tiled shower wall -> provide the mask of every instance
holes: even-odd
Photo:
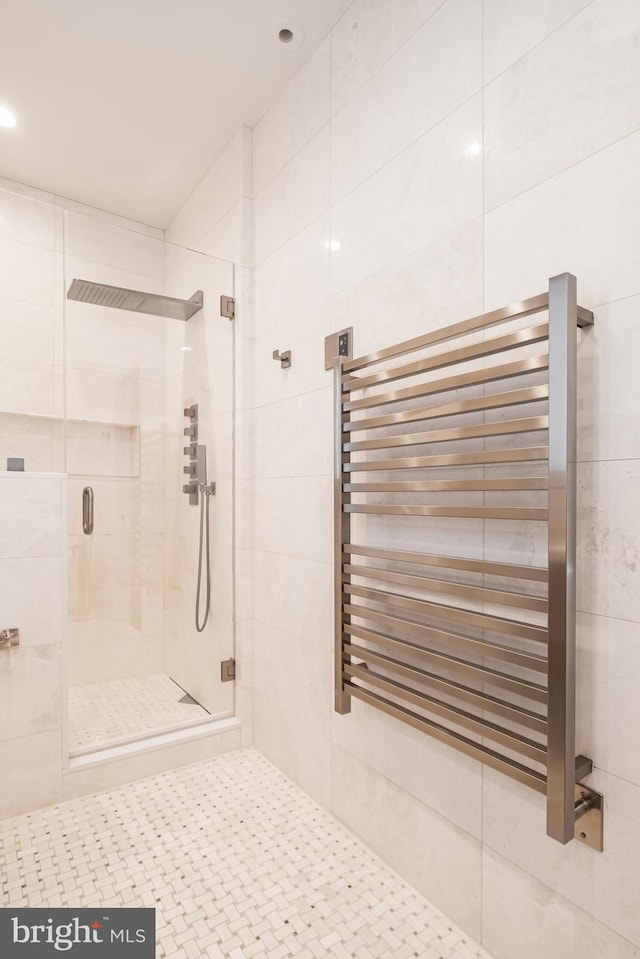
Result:
[[[236,312],[233,322],[234,334],[233,367],[234,397],[233,464],[235,477],[232,517],[234,531],[236,672],[235,693],[235,714],[242,722],[242,745],[250,745],[252,737],[252,564],[253,376],[253,282],[252,259],[253,215],[252,184],[252,132],[243,126],[226,147],[166,230],[167,244],[176,244],[234,264]],[[228,376],[231,370],[226,366],[220,371],[222,376]],[[214,571],[214,581],[220,577]],[[222,362],[229,363],[229,355]]]
[[[0,629],[16,627],[20,628],[20,646],[0,652],[0,818],[61,800],[62,790],[63,640],[66,623],[66,610],[63,601],[65,591],[66,519],[66,486],[64,476],[44,472],[40,475],[0,472]],[[23,592],[28,583],[28,602]]]
[[[640,915],[635,905],[635,878],[640,860],[640,785],[638,687],[640,676],[640,618],[639,559],[637,369],[640,352],[640,6],[633,0],[445,0],[356,0],[254,130],[255,245],[254,604],[254,738],[255,746],[373,846],[387,861],[498,957],[573,959],[588,951],[629,959],[640,950]],[[546,838],[542,798],[357,702],[348,716],[332,714],[331,376],[323,370],[324,335],[353,324],[357,354],[543,291],[550,276],[565,270],[578,275],[579,301],[596,313],[596,327],[580,337],[578,644],[579,648],[579,749],[594,757],[593,783],[606,797],[605,850],[600,856],[576,842],[565,848]],[[273,349],[292,349],[293,365],[284,372],[272,358]]]

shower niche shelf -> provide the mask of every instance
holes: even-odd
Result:
[[[575,754],[576,383],[578,327],[592,326],[593,314],[577,305],[575,276],[566,273],[550,279],[547,293],[354,359],[341,354],[335,333],[325,344],[334,373],[334,426],[335,709],[349,714],[353,698],[398,719],[546,796],[547,834],[563,844],[574,838],[602,849],[602,797],[580,781],[592,771],[592,760]]]
[[[88,419],[66,418],[67,470],[68,475],[136,477],[140,475],[140,428],[138,424]],[[0,422],[2,426],[2,440],[0,444],[0,457],[19,455],[36,471],[49,470],[54,466],[61,472],[64,459],[65,423],[64,417],[52,414],[22,413],[11,411],[0,411]]]
[[[136,477],[140,475],[140,428],[136,426],[96,421],[69,419],[67,423],[67,473],[73,476]]]

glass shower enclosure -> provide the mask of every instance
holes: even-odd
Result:
[[[66,461],[69,525],[68,744],[70,756],[230,715],[233,711],[233,683],[222,682],[221,663],[233,659],[233,448],[234,324],[220,313],[221,295],[233,296],[233,265],[141,233],[67,211],[64,236],[65,392]],[[196,446],[205,448],[211,497],[200,491],[202,477],[193,477],[192,432],[195,425],[192,409],[197,407]],[[202,295],[203,306],[187,319],[162,314],[162,296],[186,300]],[[203,632],[197,630],[195,604],[199,565],[202,574],[201,621],[205,613],[207,565],[210,571],[210,614]],[[208,552],[205,535],[199,564],[201,505],[208,506],[211,537]],[[68,296],[74,279],[89,283],[79,301]],[[148,294],[124,299],[123,289]],[[182,490],[195,487],[196,496]]]

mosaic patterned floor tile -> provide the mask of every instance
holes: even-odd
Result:
[[[491,959],[488,953],[470,939],[258,753],[243,750],[29,814],[0,821],[0,905],[91,907],[154,906],[157,914],[158,959],[374,959]]]
[[[165,674],[153,674],[125,679],[108,681],[69,688],[69,748],[72,753],[92,747],[147,735],[157,732],[189,725],[209,718],[209,713],[197,703],[180,703],[186,692]]]

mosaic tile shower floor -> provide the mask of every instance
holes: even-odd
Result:
[[[165,674],[151,674],[120,680],[113,680],[69,688],[69,748],[72,753],[100,745],[143,736],[173,728],[178,728],[209,719],[211,715],[197,703],[180,703],[186,692]]]
[[[330,816],[255,751],[240,751],[36,812],[0,821],[0,905],[93,907],[150,906],[157,908],[157,959],[410,959],[491,959],[488,953],[465,935]]]

